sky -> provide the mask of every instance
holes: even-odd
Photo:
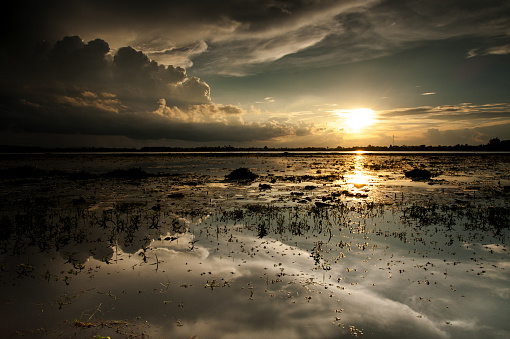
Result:
[[[357,146],[486,144],[491,138],[510,139],[510,2],[501,0],[321,0],[129,1],[93,0],[57,1],[16,1],[1,24],[0,57],[0,144],[53,147],[231,146],[242,147],[348,147]]]

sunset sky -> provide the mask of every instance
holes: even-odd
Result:
[[[510,2],[490,0],[417,0],[359,1],[339,0],[264,1],[246,0],[209,1],[93,1],[18,1],[4,15],[1,32],[0,64],[2,68],[0,106],[0,144],[42,146],[100,146],[111,147],[232,145],[241,147],[258,146],[279,147],[391,145],[394,136],[396,145],[446,145],[487,143],[491,138],[510,139]]]

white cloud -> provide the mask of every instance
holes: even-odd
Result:
[[[161,64],[179,66],[185,68],[193,67],[192,59],[197,56],[207,51],[208,47],[207,43],[203,41],[199,41],[188,46],[172,47],[171,42],[167,42],[158,49],[154,48],[158,46],[150,46],[141,45],[136,47],[143,51],[152,59]]]
[[[505,45],[489,46],[490,47],[472,49],[468,51],[467,58],[469,58],[486,55],[501,55],[510,54],[510,44],[503,44]]]
[[[272,103],[276,101],[277,100],[273,97],[266,97],[265,96],[264,101],[257,101],[254,103],[259,104]]]

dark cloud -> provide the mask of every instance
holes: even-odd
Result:
[[[358,1],[350,0],[328,0],[320,1],[300,0],[286,1],[230,0],[218,2],[192,0],[179,2],[157,1],[97,1],[93,0],[57,1],[46,3],[31,1],[13,3],[6,20],[2,22],[2,45],[22,52],[35,41],[56,41],[67,35],[78,35],[88,39],[99,37],[114,44],[113,49],[130,45],[150,56],[154,60],[168,64],[192,66],[192,59],[197,59],[194,66],[203,71],[242,75],[256,70],[255,66],[267,64],[286,57],[280,66],[302,64],[311,65],[359,61],[391,54],[420,42],[470,35],[486,37],[486,46],[472,46],[472,54],[508,53],[507,43],[498,42],[494,37],[506,37],[510,26],[510,4],[503,0],[478,1],[436,0],[429,1],[411,0]]]
[[[346,12],[348,13],[343,13],[339,15],[335,18],[341,25],[341,26],[346,33],[355,34],[359,34],[364,32],[372,28],[372,25],[368,17],[364,13],[360,12]]]
[[[151,112],[142,113],[136,112],[129,112],[117,113],[118,108],[121,104],[120,100],[95,96],[90,93],[84,93],[79,97],[60,97],[57,102],[51,102],[51,111],[40,105],[27,102],[23,102],[15,108],[18,114],[7,115],[8,121],[3,121],[14,130],[33,133],[52,133],[94,135],[111,135],[126,136],[133,139],[173,139],[191,141],[234,141],[238,142],[270,139],[295,134],[295,129],[292,125],[272,122],[264,123],[231,123],[227,121],[203,120],[194,121],[194,119],[186,120],[176,116],[162,115]],[[232,114],[233,107],[221,106],[216,110]],[[205,112],[210,111],[210,107],[202,107]]]
[[[387,92],[402,94],[393,105],[422,107],[381,112],[381,120],[395,117],[450,121],[461,119],[498,123],[509,117],[503,111],[434,106],[452,102],[492,102],[508,96],[507,60],[510,55],[510,2],[501,0],[477,1],[437,0],[323,0],[266,0],[231,0],[216,2],[202,0],[174,1],[145,1],[88,0],[66,1],[57,0],[50,2],[14,2],[0,25],[0,107],[2,127],[11,130],[49,131],[70,133],[128,135],[139,138],[161,137],[167,132],[186,139],[201,138],[215,139],[214,133],[221,133],[221,137],[248,140],[259,138],[277,138],[288,135],[313,135],[317,130],[311,126],[278,122],[245,123],[241,117],[246,111],[233,105],[220,105],[212,102],[210,85],[218,75],[241,76],[265,72],[264,78],[244,77],[246,88],[259,90],[253,97],[277,96],[281,98],[300,97],[298,91],[333,97],[346,101],[376,101],[372,97],[392,97]],[[437,95],[414,98],[396,84],[426,81],[433,78],[437,81],[422,90]],[[235,103],[249,96],[245,90],[236,92]],[[269,81],[279,90],[259,91]],[[338,66],[339,74],[329,74],[328,66]],[[481,83],[490,85],[491,90],[479,91]],[[272,79],[267,70],[277,70]],[[280,87],[291,93],[285,97]],[[238,89],[230,81],[232,92]],[[453,100],[444,100],[447,92]]]
[[[10,72],[1,81],[2,93],[0,111],[0,122],[4,131],[11,132],[77,134],[86,135],[110,135],[125,136],[135,139],[174,139],[190,141],[242,141],[265,140],[296,134],[296,128],[289,124],[272,122],[262,123],[245,123],[240,116],[246,112],[240,108],[232,105],[221,105],[213,103],[210,98],[210,88],[208,84],[196,77],[187,77],[186,70],[180,67],[160,65],[148,58],[145,54],[130,47],[119,48],[111,57],[109,46],[105,41],[98,39],[85,43],[78,36],[66,37],[45,49],[46,53],[24,59],[22,64],[18,59],[6,65]]]
[[[157,99],[164,98],[173,105],[180,106],[188,104],[205,103],[210,103],[210,91],[208,85],[194,77],[187,79],[186,70],[180,67],[164,66],[150,60],[143,52],[137,51],[130,47],[124,47],[119,49],[112,58],[109,54],[110,50],[108,43],[100,39],[95,39],[85,44],[78,36],[71,36],[58,41],[44,54],[31,53],[22,60],[15,59],[15,53],[11,54],[9,60],[4,66],[8,70],[8,76],[2,79],[2,88],[5,93],[12,91],[13,96],[32,94],[40,96],[44,94],[53,95],[69,95],[73,92],[81,93],[86,90],[94,92],[107,92],[112,93],[119,99],[130,103],[135,106],[137,110],[149,110],[157,105]],[[34,51],[41,50],[36,47]]]
[[[431,107],[417,107],[415,108],[407,108],[380,112],[379,115],[382,118],[392,118],[399,117],[414,116],[419,115],[426,114],[431,112],[433,108]]]
[[[356,7],[339,9],[334,17],[323,16],[320,22],[309,23],[299,27],[289,28],[285,35],[273,37],[273,41],[277,41],[288,48],[288,53],[279,57],[273,67],[282,68],[308,66],[324,66],[357,62],[392,55],[421,45],[426,46],[435,41],[458,38],[467,39],[472,36],[471,47],[463,51],[466,57],[472,48],[471,55],[504,54],[510,53],[507,35],[510,25],[510,5],[500,1],[480,2],[468,2],[466,8],[455,1],[381,1],[362,4]],[[242,56],[246,62],[241,65],[247,73],[261,71],[256,62],[250,62],[250,53],[245,53],[242,47],[260,48],[260,40],[251,40],[245,45],[236,44],[232,54]],[[211,70],[211,56],[206,56],[209,64],[205,64],[203,68]],[[228,42],[211,48],[230,47]],[[291,36],[299,36],[299,39],[289,40]],[[238,63],[234,59],[234,67]],[[196,62],[197,67],[202,65]],[[304,42],[310,42],[307,46]]]

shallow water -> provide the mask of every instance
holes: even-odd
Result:
[[[2,182],[1,239],[2,333],[35,337],[85,337],[100,336],[242,338],[281,336],[288,338],[335,338],[344,336],[448,338],[509,337],[510,329],[507,319],[510,298],[508,242],[510,212],[508,206],[509,155],[482,155],[464,156],[348,155],[238,156],[179,156],[57,155],[6,157],[1,169],[35,166],[43,170],[82,171],[102,174],[117,168],[141,167],[145,172],[161,174],[141,179],[97,177],[85,180],[72,180],[62,174],[39,177],[3,177]],[[251,168],[260,177],[252,182],[225,182],[223,177],[239,166]],[[430,181],[412,181],[403,174],[412,167],[426,168],[434,174]]]

